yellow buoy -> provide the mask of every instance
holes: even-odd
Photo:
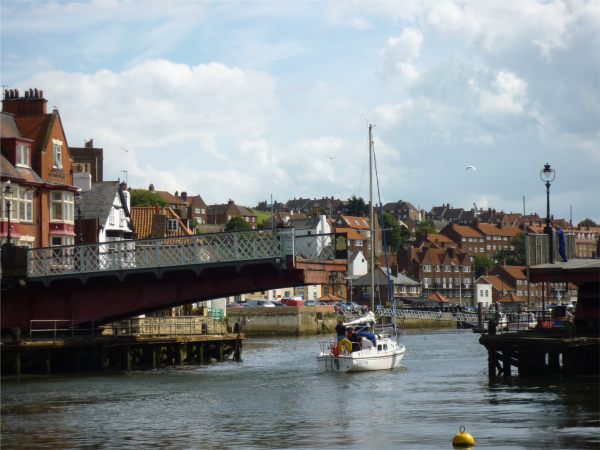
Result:
[[[459,429],[459,433],[455,435],[452,441],[452,445],[455,447],[471,447],[475,445],[475,440],[473,436],[465,431],[465,427],[461,426]]]

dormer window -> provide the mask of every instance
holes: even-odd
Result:
[[[54,139],[52,140],[53,144],[53,167],[56,168],[62,169],[63,168],[62,159],[62,147],[63,143],[59,140]]]
[[[172,232],[177,232],[178,230],[178,223],[177,219],[168,219],[167,222],[167,231]]]
[[[30,146],[26,144],[17,144],[17,152],[16,165],[19,166],[31,167],[30,152]]]

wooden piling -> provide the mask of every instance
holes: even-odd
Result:
[[[241,356],[243,335],[193,335],[184,337],[180,336],[143,337],[135,336],[100,336],[85,338],[60,338],[47,341],[35,340],[25,340],[0,343],[2,374],[9,374],[66,372],[107,371],[126,371],[189,364],[207,364],[213,358],[221,362],[231,356],[238,360]]]

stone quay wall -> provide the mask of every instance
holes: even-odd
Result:
[[[335,312],[332,306],[296,307],[290,306],[288,307],[229,307],[226,312],[228,328],[232,332],[236,322],[241,323],[241,331],[247,335],[300,335],[333,334],[339,316]],[[446,321],[418,319],[397,320],[397,325],[402,328],[409,329],[436,328],[456,328],[456,321]],[[346,316],[345,320],[352,320]]]

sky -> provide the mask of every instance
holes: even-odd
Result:
[[[128,186],[201,195],[207,204],[234,202],[251,207],[264,200],[284,202],[294,198],[369,198],[368,127],[372,123],[376,170],[375,202],[407,201],[424,210],[447,203],[456,208],[489,208],[511,212],[546,214],[546,188],[539,175],[547,162],[556,170],[550,190],[551,214],[577,223],[587,217],[600,224],[600,1],[507,0],[497,1],[218,1],[4,1],[0,2],[1,80],[4,89],[42,89],[50,110],[59,109],[69,147],[82,147],[90,137],[104,152],[104,180],[126,179]]]

